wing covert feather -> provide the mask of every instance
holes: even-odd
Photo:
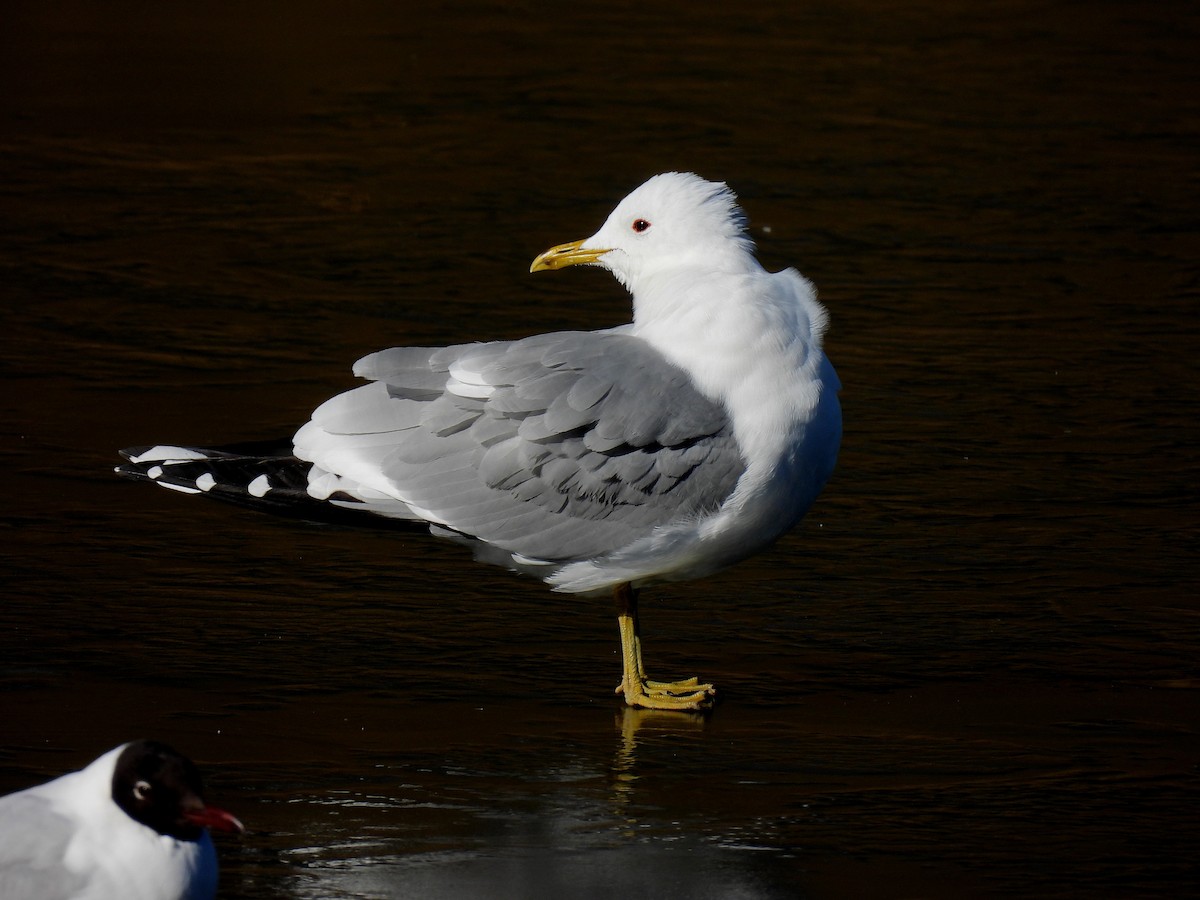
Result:
[[[612,331],[545,334],[519,341],[467,344],[444,348],[395,348],[360,359],[354,372],[385,386],[367,385],[342,397],[373,390],[355,402],[347,399],[324,414],[319,424],[348,436],[395,424],[394,447],[379,465],[396,496],[435,517],[441,524],[529,559],[556,561],[587,558],[616,550],[659,526],[714,511],[730,495],[744,467],[726,412],[695,390],[686,374],[637,337]]]

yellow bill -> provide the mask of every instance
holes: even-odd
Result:
[[[606,248],[602,249],[582,248],[585,239],[555,246],[544,252],[535,258],[530,267],[530,273],[545,270],[554,270],[570,266],[596,262],[601,257],[611,251]]]

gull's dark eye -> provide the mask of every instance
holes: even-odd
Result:
[[[637,233],[642,233],[646,231],[651,227],[651,223],[644,219],[639,218],[632,223],[632,229]]]

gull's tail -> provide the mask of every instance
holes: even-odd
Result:
[[[165,445],[129,448],[120,451],[126,462],[114,468],[117,473],[133,480],[147,481],[185,494],[205,494],[216,499],[269,513],[318,522],[362,523],[363,513],[353,508],[361,504],[349,495],[337,493],[319,500],[308,493],[310,463],[293,456],[291,440],[287,440],[240,444],[214,448],[200,448]]]

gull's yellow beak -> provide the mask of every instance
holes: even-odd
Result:
[[[610,251],[606,249],[585,249],[581,247],[584,240],[580,240],[555,246],[536,257],[530,268],[530,273],[545,270],[554,270],[570,266],[591,263],[596,261]]]

